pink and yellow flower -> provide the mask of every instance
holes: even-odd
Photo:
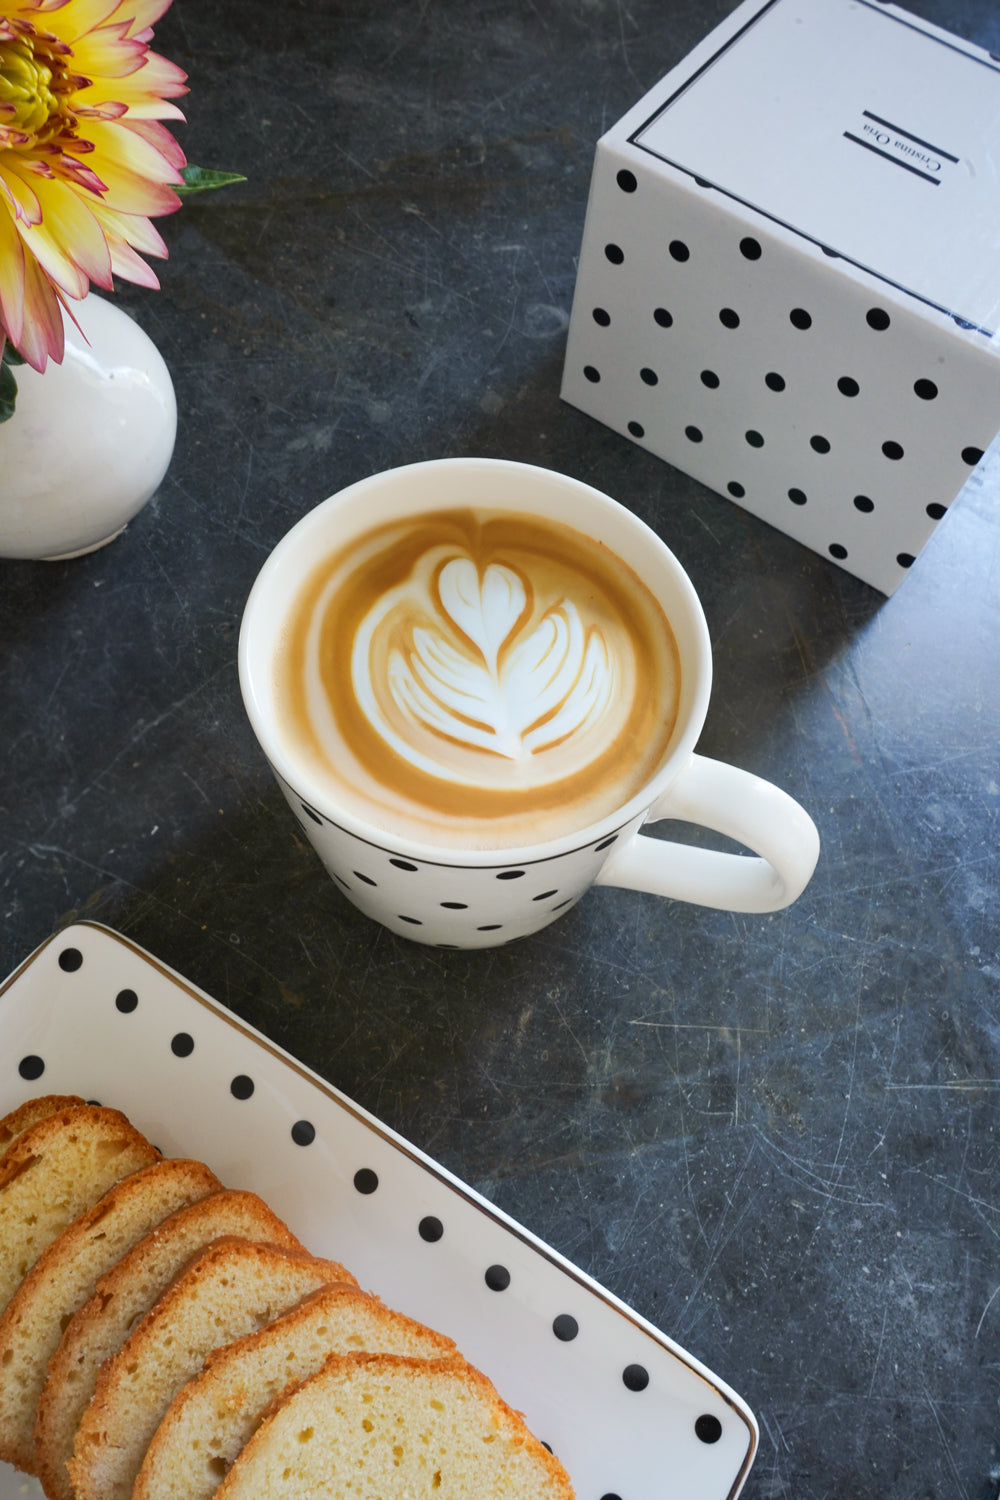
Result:
[[[6,339],[39,371],[63,354],[62,308],[85,296],[91,284],[111,290],[114,276],[153,288],[160,283],[142,256],[165,257],[166,247],[150,218],[173,212],[181,202],[172,187],[181,183],[184,154],[161,120],[185,118],[172,100],[186,92],[184,72],[150,49],[153,28],[172,0],[0,0],[0,351]]]

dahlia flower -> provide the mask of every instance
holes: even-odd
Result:
[[[60,362],[63,354],[62,308],[85,296],[91,284],[110,291],[114,276],[153,288],[160,283],[142,255],[165,257],[167,247],[149,219],[176,210],[185,156],[161,120],[185,118],[172,100],[186,92],[184,72],[149,49],[153,28],[172,0],[0,0],[0,351],[7,340],[32,367],[42,372],[49,357]]]

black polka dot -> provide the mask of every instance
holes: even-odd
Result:
[[[865,513],[871,513],[875,508],[874,503],[871,498],[863,494],[859,494],[854,496],[853,504],[858,511]]]
[[[637,438],[642,438],[645,434],[645,430],[642,424],[634,420],[628,422],[627,427],[628,432],[633,436]]]
[[[503,924],[493,923],[491,924],[484,924],[477,927],[476,930],[482,932],[501,930]]]
[[[723,1430],[722,1425],[718,1418],[711,1414],[702,1414],[695,1420],[695,1434],[701,1442],[708,1444],[714,1444],[721,1438]]]
[[[620,169],[616,176],[616,181],[619,187],[623,192],[632,193],[636,191],[637,185],[637,180],[633,172],[627,169]]]
[[[764,440],[763,436],[758,430],[750,429],[745,434],[745,440],[751,447],[760,448],[764,446]]]
[[[915,393],[920,399],[929,401],[935,399],[939,393],[936,383],[927,378],[922,378],[915,381],[914,388]]]
[[[599,370],[592,365],[586,365],[583,369],[583,373],[586,379],[592,383],[599,383],[601,378]]]
[[[903,568],[908,568],[912,566],[915,560],[914,556],[905,552],[898,553],[895,561]]]
[[[527,872],[523,869],[512,869],[499,872],[496,876],[496,879],[506,881],[522,878]]]
[[[625,258],[624,253],[620,246],[614,243],[607,243],[604,252],[608,261],[613,264],[618,265],[622,264]]]
[[[810,446],[816,453],[825,454],[830,451],[831,445],[828,439],[824,435],[817,434],[810,437]]]
[[[705,369],[700,373],[700,379],[703,385],[710,389],[718,389],[720,382],[719,376],[713,370]]]
[[[655,321],[660,327],[667,328],[671,327],[673,323],[673,318],[671,313],[666,309],[662,307],[657,307],[654,311],[653,317]]]
[[[692,424],[685,427],[685,435],[688,440],[694,443],[700,443],[703,439],[703,432],[696,426]]]
[[[571,1314],[560,1314],[554,1320],[552,1326],[553,1332],[559,1341],[568,1342],[573,1340],[578,1336],[579,1328],[577,1321]]]
[[[389,863],[393,866],[401,870],[409,872],[417,872],[419,867],[414,863],[398,857],[391,857]]]
[[[27,1081],[34,1081],[41,1077],[45,1069],[45,1062],[39,1055],[29,1054],[22,1057],[18,1066],[18,1070],[20,1077]]]
[[[235,1099],[242,1101],[249,1099],[255,1091],[255,1085],[253,1079],[247,1075],[241,1074],[233,1077],[230,1086],[230,1092]]]
[[[195,1045],[193,1037],[187,1032],[178,1032],[173,1037],[170,1044],[172,1053],[179,1058],[186,1058],[193,1053]]]
[[[397,919],[409,925],[423,925],[422,920],[409,915],[397,914]]]
[[[466,903],[454,901],[445,901],[440,903],[442,908],[454,910],[468,910],[468,904]]]
[[[658,382],[658,377],[655,371],[649,367],[643,367],[640,371],[640,378],[647,386],[655,386]]]
[[[77,947],[67,947],[60,952],[58,958],[58,965],[65,973],[75,972],[80,969],[83,963],[83,954]]]
[[[736,481],[730,481],[727,485],[727,490],[729,494],[738,499],[742,498],[746,495],[745,487],[740,483]]]
[[[808,311],[799,307],[792,309],[789,315],[790,320],[794,327],[800,330],[806,330],[810,328],[812,324],[812,317]]]
[[[748,236],[741,239],[739,248],[742,255],[749,260],[756,260],[760,258],[762,251],[760,243],[753,237]]]
[[[719,313],[719,320],[726,328],[734,329],[740,326],[740,317],[736,311],[727,307],[723,307]]]
[[[592,312],[593,320],[599,325],[603,327],[609,326],[611,322],[610,314],[602,307],[595,307]]]
[[[847,558],[848,554],[846,547],[838,543],[834,543],[829,546],[829,551],[830,555],[839,560],[843,560]]]
[[[888,440],[882,443],[882,453],[889,459],[895,461],[902,459],[904,451],[901,445],[897,442],[893,440]]]
[[[856,397],[859,393],[860,387],[856,379],[848,376],[841,376],[837,382],[837,387],[841,394],[850,398]]]
[[[885,331],[890,325],[890,318],[887,312],[883,309],[877,307],[869,310],[866,316],[866,321],[871,328],[876,331]]]
[[[360,1168],[354,1173],[353,1184],[357,1192],[366,1196],[373,1194],[379,1186],[379,1179],[375,1170],[370,1168]]]
[[[788,490],[788,497],[795,505],[802,506],[807,503],[807,495],[800,488],[794,487]]]
[[[596,852],[600,852],[613,845],[618,839],[619,835],[617,833],[609,836],[594,846]]]
[[[115,1006],[120,1013],[127,1014],[134,1012],[138,1008],[139,999],[137,994],[133,989],[125,988],[118,992],[115,998]]]
[[[620,1496],[612,1492],[609,1492],[599,1498],[601,1500],[621,1500]]]
[[[940,520],[947,512],[947,507],[941,503],[933,502],[926,507],[926,512],[931,519]]]
[[[299,1120],[292,1125],[291,1132],[291,1137],[294,1143],[300,1146],[308,1146],[315,1140],[316,1132],[314,1125],[308,1120]]]
[[[487,1268],[484,1277],[485,1282],[488,1288],[498,1292],[506,1290],[509,1286],[511,1281],[510,1271],[504,1266],[497,1263]]]
[[[690,253],[688,246],[682,240],[672,240],[669,245],[669,253],[674,260],[683,263],[689,259]]]
[[[377,882],[369,876],[359,871],[356,870],[352,872],[356,878],[366,885],[373,887],[377,887]]]
[[[419,1236],[428,1243],[438,1242],[443,1236],[445,1230],[440,1219],[429,1215],[421,1219],[418,1228]]]
[[[785,378],[778,372],[770,371],[765,376],[765,383],[768,388],[775,392],[781,392],[785,390],[786,386]]]
[[[983,456],[983,450],[973,446],[963,448],[961,455],[963,461],[970,466],[974,466],[979,463]]]
[[[556,888],[551,890],[547,890],[533,897],[533,901],[539,901],[551,898],[553,895],[557,894]]]
[[[636,1392],[644,1390],[649,1385],[649,1378],[648,1371],[641,1364],[630,1364],[622,1371],[622,1379],[627,1389]]]
[[[306,804],[301,803],[302,810],[308,818],[318,825],[322,825],[323,819],[316,811]]]

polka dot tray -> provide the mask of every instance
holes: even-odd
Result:
[[[74,1093],[123,1110],[165,1154],[201,1158],[228,1185],[258,1192],[315,1253],[342,1261],[384,1302],[449,1334],[566,1465],[580,1500],[733,1500],[743,1486],[757,1445],[757,1425],[745,1402],[704,1366],[565,1259],[290,1056],[132,942],[100,925],[81,922],[48,939],[0,988],[0,1115],[38,1093]],[[0,1462],[0,1500],[39,1500],[41,1487]]]

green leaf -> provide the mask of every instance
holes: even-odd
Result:
[[[23,355],[8,341],[4,344],[2,357],[3,363],[14,366],[22,365],[25,361]]]
[[[17,392],[17,385],[15,377],[6,362],[6,358],[0,364],[0,424],[14,415]]]
[[[246,177],[240,174],[207,169],[192,165],[187,165],[180,171],[184,180],[183,185],[175,185],[174,190],[181,198],[194,193],[212,190],[229,185],[247,181]]]

